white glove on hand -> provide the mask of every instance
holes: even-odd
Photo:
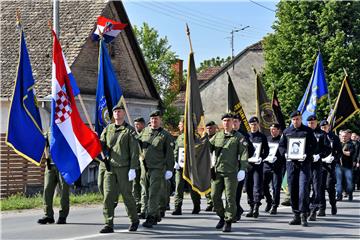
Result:
[[[285,158],[287,159],[288,158],[288,154],[286,152],[285,154]]]
[[[314,155],[313,156],[314,162],[318,162],[319,158],[320,160],[320,155],[318,154]]]
[[[171,171],[166,171],[165,174],[165,180],[168,180],[172,178],[173,174]]]
[[[331,156],[330,159],[331,163],[334,159],[334,156]]]
[[[307,156],[306,154],[303,154],[303,160],[305,160]]]
[[[133,181],[136,177],[136,173],[135,169],[130,169],[128,173],[128,179],[129,181]]]
[[[258,159],[258,162],[254,163],[258,165],[259,164],[262,162],[262,158],[260,156]]]
[[[245,171],[244,170],[240,170],[237,174],[237,179],[239,183],[241,181],[244,180],[245,176]]]
[[[179,170],[180,168],[180,164],[179,166],[178,162],[175,162],[174,169]]]
[[[275,155],[273,158],[273,162],[274,162],[278,159],[277,158]]]

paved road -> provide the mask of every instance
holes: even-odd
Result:
[[[70,239],[74,240],[87,239],[201,239],[311,239],[319,238],[324,239],[360,239],[360,191],[354,193],[354,202],[343,201],[338,203],[338,215],[334,216],[330,215],[330,209],[327,210],[327,216],[320,218],[315,222],[310,222],[309,227],[305,228],[300,226],[290,226],[286,223],[292,218],[290,207],[280,207],[278,216],[272,216],[263,212],[264,204],[261,208],[260,217],[257,219],[250,219],[243,216],[240,222],[233,224],[233,232],[229,233],[223,233],[215,229],[218,218],[215,214],[202,211],[199,215],[192,215],[191,212],[192,207],[188,195],[184,203],[183,216],[173,217],[168,211],[164,220],[152,229],[145,229],[141,225],[136,233],[129,233],[127,230],[129,223],[122,204],[116,208],[115,229],[115,233],[111,234],[98,234],[99,230],[103,227],[102,206],[75,207],[71,208],[67,225],[37,225],[36,220],[42,216],[42,210],[29,210],[18,212],[8,212],[2,213],[1,239]],[[242,204],[246,211],[248,207],[243,199]],[[202,202],[202,207],[205,208],[205,202]]]

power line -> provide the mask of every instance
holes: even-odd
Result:
[[[277,12],[276,11],[263,5],[252,0],[248,0],[251,2],[263,8],[273,12]]]

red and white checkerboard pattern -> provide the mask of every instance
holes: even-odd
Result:
[[[72,109],[71,108],[69,100],[68,102],[68,97],[66,93],[62,90],[61,90],[56,93],[55,109],[55,123],[58,124],[62,123],[63,122],[71,116]]]

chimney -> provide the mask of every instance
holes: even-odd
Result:
[[[177,92],[181,91],[180,90],[181,85],[183,81],[183,60],[179,59],[176,59],[176,64],[175,62],[172,66],[173,69],[175,74],[174,75],[173,83],[172,84],[171,89]]]

